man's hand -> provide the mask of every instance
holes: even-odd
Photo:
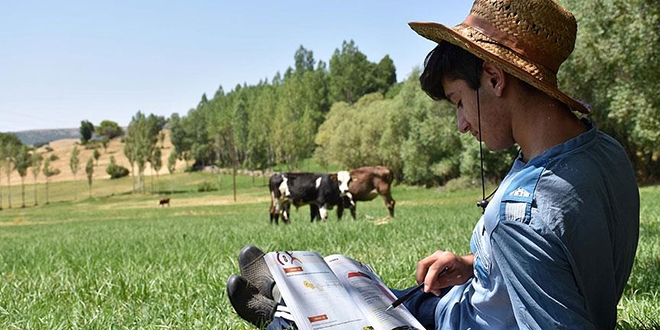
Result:
[[[418,262],[416,273],[416,279],[418,283],[425,282],[424,292],[430,292],[439,295],[441,289],[450,286],[463,284],[473,276],[474,255],[459,256],[450,252],[439,250]]]

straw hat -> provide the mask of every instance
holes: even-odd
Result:
[[[557,73],[560,66],[573,51],[577,29],[576,21],[572,14],[552,0],[476,0],[467,18],[460,24],[451,28],[435,23],[411,22],[410,27],[420,35],[435,42],[448,42],[466,50],[483,60],[497,64],[505,71],[564,103],[574,110],[584,113],[589,113],[591,108],[560,91],[557,86]]]

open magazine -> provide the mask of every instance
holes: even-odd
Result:
[[[335,254],[323,258],[319,253],[310,251],[299,251],[287,252],[268,252],[264,258],[295,321],[298,329],[319,329],[382,330],[425,329],[402,304],[388,312],[384,310],[397,298],[368,265],[343,255]]]

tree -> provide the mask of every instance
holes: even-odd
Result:
[[[352,39],[350,42],[343,41],[341,52],[337,48],[330,59],[330,70],[329,74],[331,99],[333,101],[343,101],[349,103],[353,103],[357,101],[359,97],[365,94],[368,88],[368,80],[370,68],[366,55],[360,52]]]
[[[660,9],[657,0],[613,0],[609,1],[589,0],[561,0],[561,2],[575,14],[579,26],[575,50],[560,70],[559,75],[560,87],[570,95],[589,101],[593,109],[592,116],[599,127],[620,141],[626,150],[640,181],[655,181],[660,179],[660,152],[656,145],[660,137],[660,94],[658,89],[660,78]]]
[[[248,121],[247,155],[247,166],[251,169],[257,169],[263,171],[273,164],[273,149],[269,142],[269,134],[273,109],[272,105],[276,103],[275,98],[275,91],[272,86],[264,85],[260,89],[250,113]]]
[[[156,146],[152,154],[152,157],[150,163],[156,175],[156,183],[158,186],[159,172],[162,167],[163,163],[162,162],[162,152],[159,146]],[[153,188],[152,191],[153,193]]]
[[[309,72],[314,70],[315,61],[313,56],[313,52],[307,50],[301,45],[296,52],[294,56],[295,66],[295,74],[301,76],[305,74],[303,73]]]
[[[80,139],[82,144],[85,145],[89,141],[90,141],[93,135],[94,129],[94,125],[90,122],[86,120],[83,120],[79,129],[80,135],[81,135]]]
[[[94,168],[94,161],[93,157],[90,157],[87,162],[86,165],[86,172],[89,188],[89,196],[91,199],[92,195],[92,184]]]
[[[396,84],[397,80],[396,75],[396,69],[394,65],[393,60],[387,54],[377,65],[373,66],[372,76],[370,80],[371,82],[371,87],[367,91],[368,93],[375,92],[386,94],[392,86]]]
[[[99,151],[98,152],[98,148],[94,148],[93,155],[94,160],[95,158],[96,164],[97,165],[98,165],[98,161],[101,155]]]
[[[176,168],[176,162],[178,157],[177,156],[176,152],[172,151],[168,157],[168,161],[167,168],[169,173],[172,174],[173,174]]]
[[[104,152],[107,153],[107,149],[109,142],[109,141],[108,137],[103,136],[102,138],[101,136],[101,144],[104,149]]]
[[[190,139],[187,135],[183,122],[183,120],[177,113],[173,113],[169,119],[170,135],[170,139],[175,149],[175,153],[183,158],[183,154],[189,152],[191,145]]]
[[[164,118],[160,116],[156,116],[152,114],[147,117],[142,112],[138,111],[129,124],[127,136],[125,140],[126,144],[125,149],[128,148],[131,155],[132,159],[136,164],[138,168],[138,187],[143,193],[146,192],[144,182],[144,171],[147,163],[151,158],[152,153],[157,143],[159,133],[166,122]]]
[[[44,204],[49,204],[49,183],[50,177],[56,175],[60,173],[60,169],[54,169],[50,167],[51,159],[52,158],[46,158],[44,162],[42,173],[46,176],[46,203]]]
[[[77,199],[77,181],[76,177],[79,166],[79,155],[80,151],[78,149],[75,145],[69,161],[69,165],[72,172],[74,176],[74,197],[76,201]]]
[[[31,165],[31,157],[27,146],[23,145],[19,150],[16,156],[15,161],[15,166],[18,173],[21,179],[21,190],[22,202],[21,207],[24,208],[25,206],[25,190],[24,179],[27,174],[27,170]]]
[[[129,136],[124,138],[124,146],[123,151],[131,167],[130,174],[131,174],[131,178],[132,192],[135,193],[135,172],[134,168],[136,156],[135,147],[134,143],[132,141],[133,137]],[[108,168],[113,164],[114,157],[112,155],[110,164]],[[111,176],[112,179],[112,173]]]
[[[32,154],[31,160],[32,166],[32,172],[34,180],[34,206],[38,205],[38,196],[37,192],[38,188],[37,179],[38,176],[41,171],[41,167],[43,159],[43,158],[42,154],[36,151],[35,150]]]
[[[22,145],[22,143],[16,135],[12,133],[0,133],[0,168],[4,168],[5,172],[7,176],[7,184],[8,208],[11,208],[11,188],[10,179],[11,173],[14,169],[15,163],[14,164],[16,154]],[[2,210],[2,197],[0,194],[0,210]]]
[[[16,148],[10,145],[6,145],[5,147],[4,166],[5,172],[7,179],[7,188],[8,208],[11,208],[11,174],[15,167],[15,152]]]
[[[124,135],[124,131],[116,122],[108,120],[103,120],[97,128],[96,126],[96,133],[103,138],[106,138],[107,141],[111,140],[115,138],[120,137]]]

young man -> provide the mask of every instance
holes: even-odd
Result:
[[[438,251],[417,263],[417,281],[425,283],[425,289],[404,304],[426,327],[440,329],[546,329],[551,328],[614,329],[617,316],[616,307],[632,269],[639,233],[639,194],[633,171],[624,150],[617,141],[597,129],[589,120],[578,118],[573,111],[587,114],[591,111],[586,105],[571,98],[557,88],[556,72],[573,50],[577,27],[573,15],[551,0],[476,0],[469,15],[464,22],[452,28],[434,23],[409,23],[414,31],[439,44],[426,58],[424,71],[420,78],[422,87],[434,100],[446,99],[456,106],[459,132],[470,133],[492,150],[501,150],[517,144],[521,150],[510,171],[501,183],[474,229],[470,242],[472,254],[463,257],[447,251]],[[230,297],[234,303],[237,289]]]

